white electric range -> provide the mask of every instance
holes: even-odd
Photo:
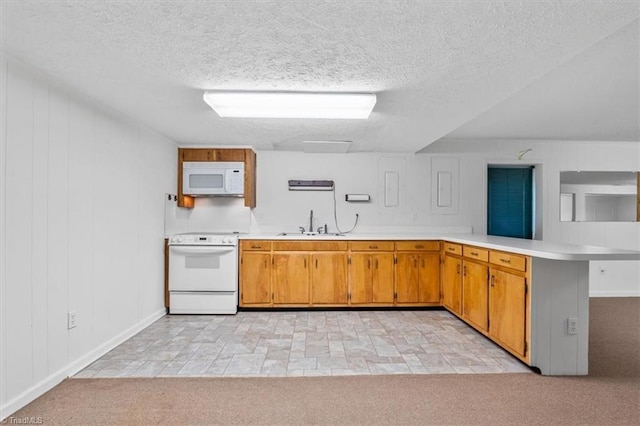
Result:
[[[169,290],[170,294],[169,307],[169,314],[236,314],[238,304],[238,234],[192,233],[173,235],[169,241]]]

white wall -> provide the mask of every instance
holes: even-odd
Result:
[[[163,258],[164,192],[175,192],[177,152],[175,143],[98,106],[89,100],[72,94],[49,79],[2,54],[0,83],[2,132],[0,142],[1,166],[0,230],[1,234],[0,271],[0,419],[5,417],[136,332],[164,314],[163,299]],[[77,327],[67,330],[67,314],[76,311]]]
[[[640,142],[585,142],[547,141],[468,141],[443,140],[428,147],[426,151],[432,155],[457,155],[466,161],[476,178],[462,185],[463,192],[460,197],[469,199],[470,213],[481,220],[474,223],[474,232],[486,233],[486,165],[491,163],[536,164],[542,175],[542,240],[628,249],[640,250],[640,222],[560,222],[560,172],[573,170],[592,171],[640,171]],[[591,262],[590,296],[640,296],[640,262],[618,261],[601,262]],[[516,153],[529,148],[534,149],[521,160],[517,160]],[[599,272],[602,266],[604,273]]]
[[[341,231],[350,230],[355,221],[355,214],[359,213],[359,223],[353,233],[380,232],[415,232],[470,231],[470,227],[475,221],[473,208],[464,197],[460,197],[457,211],[433,208],[431,201],[432,188],[431,155],[363,153],[339,154],[309,154],[298,152],[259,151],[257,155],[257,206],[252,212],[252,232],[298,232],[299,225],[308,230],[310,210],[314,211],[314,229],[327,224],[330,232],[337,232],[333,211],[334,193],[336,197],[338,224]],[[331,191],[288,191],[288,181],[297,179],[306,180],[335,180],[335,193]],[[397,171],[400,178],[398,206],[385,206],[384,171]],[[454,170],[454,184],[457,188],[474,179],[468,167],[470,163],[463,157],[458,170]],[[369,194],[372,200],[366,203],[346,202],[344,198],[346,193]]]

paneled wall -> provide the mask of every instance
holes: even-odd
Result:
[[[0,141],[1,169],[0,229],[2,238],[0,257],[0,319],[1,323],[0,360],[0,419],[20,407],[163,314],[163,258],[164,192],[175,192],[177,152],[175,143],[60,87],[47,78],[3,55],[0,81],[2,132]],[[68,312],[76,312],[77,327],[68,330]]]

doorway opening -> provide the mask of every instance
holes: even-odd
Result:
[[[504,165],[496,166],[490,165],[488,169],[487,192],[487,234],[491,235],[529,239],[533,239],[535,232],[535,187],[534,166],[508,166]]]

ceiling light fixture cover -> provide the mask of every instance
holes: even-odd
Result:
[[[322,93],[300,92],[253,92],[207,91],[204,95],[204,101],[221,117],[266,118],[314,118],[337,119],[367,119],[376,103],[376,95],[368,93]]]
[[[308,153],[347,153],[351,144],[351,141],[322,141],[318,140],[316,141],[302,141],[303,147],[303,152]]]

